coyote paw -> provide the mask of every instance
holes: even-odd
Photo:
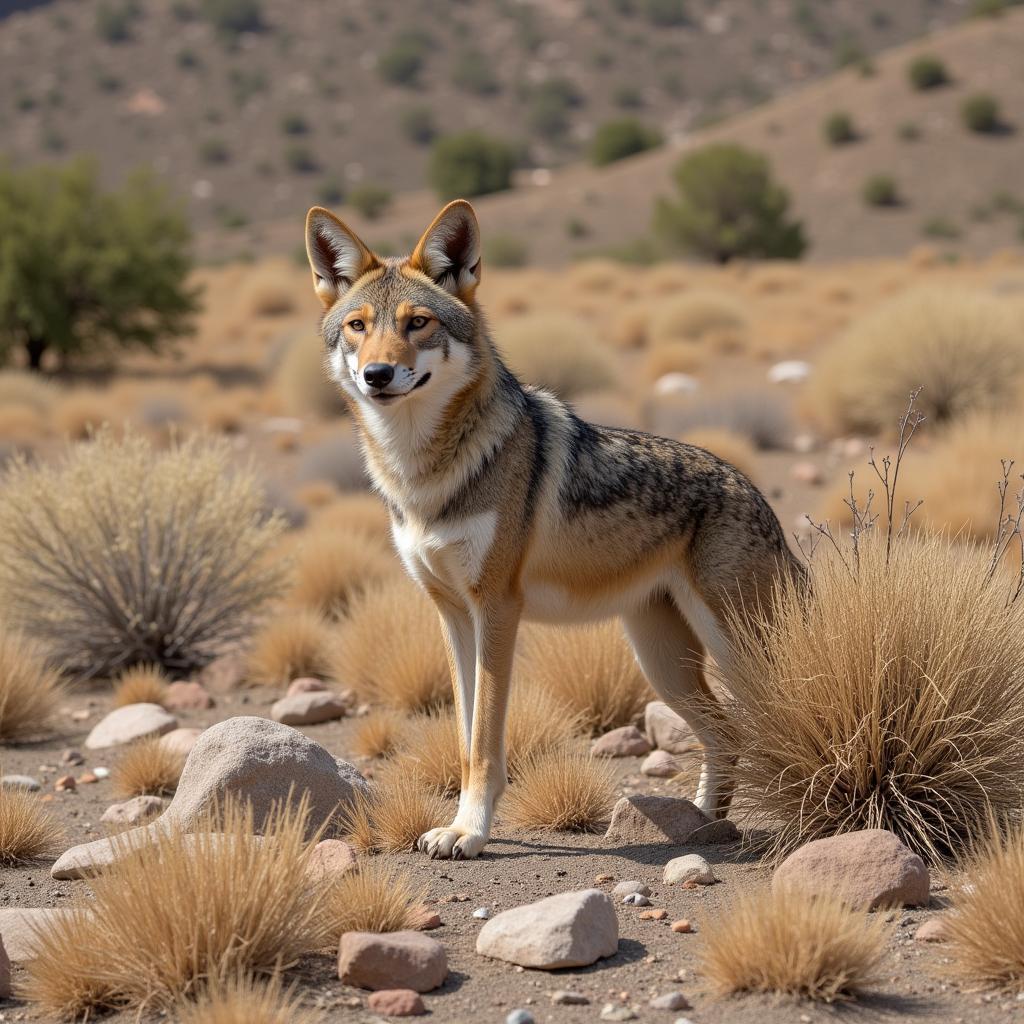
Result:
[[[419,851],[427,853],[431,859],[475,859],[483,849],[487,840],[486,836],[469,833],[454,827],[433,828],[419,837],[416,846]]]

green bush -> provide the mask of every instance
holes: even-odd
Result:
[[[308,145],[301,143],[291,143],[284,149],[284,158],[287,168],[296,173],[313,173],[319,169],[319,163],[315,155]]]
[[[926,237],[941,240],[955,240],[960,238],[962,233],[958,226],[946,217],[940,215],[930,218],[922,224],[922,234]]]
[[[420,33],[401,33],[393,42],[390,48],[379,56],[377,68],[380,74],[388,83],[409,87],[416,84],[424,64],[424,40]]]
[[[511,186],[512,173],[516,164],[516,151],[508,143],[475,130],[441,138],[433,147],[428,174],[429,180],[442,199],[469,197],[505,190]]]
[[[110,43],[118,43],[127,42],[131,37],[132,24],[140,14],[139,6],[132,0],[123,0],[118,3],[103,2],[96,8],[96,31],[101,39]]]
[[[458,54],[455,59],[452,75],[453,84],[463,91],[477,95],[491,95],[500,91],[500,83],[493,68],[493,63],[487,55],[476,49],[467,49]]]
[[[528,123],[531,130],[545,139],[552,141],[561,141],[570,129],[570,111],[582,101],[576,87],[566,78],[554,78],[542,83],[533,90],[527,114]]]
[[[984,93],[976,93],[966,98],[961,107],[961,116],[965,125],[970,131],[978,133],[996,133],[1002,128],[1002,120],[998,100],[990,94]]]
[[[282,117],[281,124],[281,129],[284,134],[289,135],[303,135],[309,132],[309,124],[305,116],[297,112],[289,112]]]
[[[491,266],[505,268],[512,268],[525,266],[528,261],[529,249],[527,244],[520,236],[504,233],[490,234],[484,243],[484,261]]]
[[[945,65],[937,56],[926,54],[914,58],[909,64],[907,70],[909,80],[914,89],[922,91],[938,87],[946,84],[951,81]]]
[[[230,159],[230,151],[225,141],[218,137],[212,137],[203,141],[199,147],[199,155],[202,162],[211,165],[226,164]]]
[[[644,105],[643,94],[639,88],[629,83],[625,83],[616,87],[613,94],[613,102],[620,108],[626,110],[636,110],[641,109]]]
[[[366,218],[370,220],[375,220],[381,216],[391,204],[393,194],[385,187],[371,182],[367,182],[358,186],[351,191],[348,198],[348,203]]]
[[[325,206],[339,205],[344,201],[345,193],[341,180],[337,175],[330,174],[326,176],[321,182],[317,189],[317,201]]]
[[[241,33],[261,31],[264,27],[262,7],[260,0],[201,0],[200,9],[203,16],[223,38],[232,39]]]
[[[825,139],[831,145],[836,146],[846,144],[856,140],[857,134],[852,117],[846,112],[837,111],[831,114],[824,120],[822,128]]]
[[[187,46],[178,51],[175,59],[178,66],[184,70],[193,70],[202,66],[202,61],[198,54],[192,49]]]
[[[902,141],[910,142],[919,140],[922,135],[920,128],[915,122],[907,121],[900,124],[897,131],[898,138]]]
[[[789,195],[785,188],[776,182],[767,159],[761,154],[734,143],[718,143],[705,146],[680,161],[673,174],[679,197],[674,201],[661,197],[655,205],[654,228],[668,245],[720,262],[725,262],[737,256],[760,258],[800,258],[807,245],[801,223],[788,217]]]
[[[653,24],[659,27],[672,27],[684,24],[687,20],[686,13],[685,0],[644,0],[644,12],[648,20]]]
[[[25,350],[30,367],[38,369],[47,350],[58,352],[62,361],[118,347],[138,346],[155,350],[164,338],[189,333],[198,298],[186,281],[191,268],[188,222],[183,213],[149,174],[134,174],[118,192],[103,192],[94,165],[77,160],[59,168],[31,167],[18,171],[0,164],[0,286],[0,359],[17,347]]]
[[[661,134],[638,119],[631,117],[623,117],[608,121],[599,126],[592,141],[590,149],[590,160],[596,166],[602,166],[660,145],[663,140]]]
[[[408,140],[418,145],[427,145],[435,140],[437,133],[437,128],[433,113],[426,105],[417,105],[406,109],[401,113],[399,122],[402,133]]]
[[[862,194],[865,204],[874,207],[892,207],[900,204],[900,196],[898,187],[894,178],[885,174],[876,174],[867,179],[862,188]]]

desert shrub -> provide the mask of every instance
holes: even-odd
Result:
[[[955,222],[944,216],[940,215],[929,218],[923,223],[921,230],[925,237],[944,240],[955,240],[961,237],[962,232]]]
[[[722,333],[745,334],[748,329],[748,320],[744,305],[727,293],[710,289],[701,289],[673,297],[656,304],[650,318],[648,338],[653,346],[669,342],[696,342],[711,334]]]
[[[141,13],[141,7],[131,0],[122,0],[118,3],[104,2],[96,8],[95,25],[98,36],[104,41],[110,43],[121,43],[129,41],[132,36],[132,26]]]
[[[362,859],[357,869],[347,872],[326,888],[324,895],[327,902],[326,920],[332,938],[351,931],[374,932],[378,933],[419,929],[424,919],[423,902],[427,895],[427,886],[414,880],[406,870],[385,856]]]
[[[46,422],[43,416],[27,405],[16,405],[8,408],[0,409],[0,438],[26,446],[46,436],[47,432]]]
[[[120,673],[114,683],[113,703],[116,708],[138,703],[149,703],[162,705],[167,696],[168,678],[159,666],[154,665],[138,664]]]
[[[955,289],[919,288],[898,297],[857,320],[820,359],[808,387],[807,398],[811,411],[831,430],[870,433],[893,430],[913,388],[923,387],[917,405],[934,425],[956,420],[975,410],[1008,407],[1016,401],[1024,360],[1019,328],[1009,307],[998,299],[979,292]]]
[[[48,728],[54,715],[56,702],[62,692],[58,674],[49,666],[41,648],[21,635],[0,626],[0,741],[18,740],[39,734]]]
[[[686,434],[680,439],[685,443],[697,446],[711,452],[732,465],[751,478],[756,475],[757,461],[757,451],[749,439],[743,435],[725,428],[718,427],[696,428]]]
[[[310,129],[308,121],[304,115],[296,111],[290,111],[283,115],[280,123],[282,133],[286,135],[304,135],[308,133]]]
[[[862,198],[868,206],[880,208],[898,206],[901,201],[899,188],[894,178],[886,174],[875,174],[866,179],[862,187]]]
[[[317,612],[300,609],[275,615],[256,632],[247,659],[247,681],[255,685],[284,686],[297,677],[331,678],[331,654],[335,633],[334,627]]]
[[[642,714],[647,701],[654,698],[617,621],[583,627],[561,628],[530,626],[523,630],[515,674],[517,679],[532,690],[545,692],[580,716],[585,729],[595,735],[633,722]]]
[[[5,786],[0,788],[0,865],[7,866],[24,863],[52,854],[63,837],[63,829],[46,809],[37,796],[14,788]]]
[[[356,756],[371,758],[387,757],[394,753],[400,744],[407,728],[407,719],[402,713],[390,708],[377,708],[358,720],[351,738],[351,749]]]
[[[62,392],[47,380],[36,374],[18,370],[1,370],[0,375],[0,407],[6,410],[16,406],[26,407],[42,416],[49,415],[52,411],[54,404],[62,399]]]
[[[401,112],[399,119],[399,126],[402,133],[409,141],[422,146],[429,145],[437,135],[437,127],[433,113],[429,107],[424,105],[417,105],[407,108]]]
[[[989,554],[956,544],[946,536],[896,543],[888,559],[886,537],[861,536],[858,555],[840,549],[815,556],[808,592],[789,586],[776,595],[769,622],[738,626],[729,661],[728,752],[739,756],[738,783],[758,814],[775,826],[775,850],[781,854],[815,838],[863,828],[888,828],[916,850],[935,855],[958,850],[984,827],[989,812],[1016,813],[1024,778],[1024,600],[1007,604],[1004,585],[989,576]]]
[[[582,320],[569,314],[553,313],[549,314],[529,314],[500,324],[496,332],[496,341],[513,371],[526,382],[547,388],[564,399],[590,391],[600,390],[615,384],[617,377],[614,354],[594,338],[592,329]]]
[[[211,136],[200,143],[198,149],[198,156],[203,163],[210,165],[219,165],[228,163],[231,158],[231,152],[225,140],[218,136]]]
[[[166,746],[157,737],[137,741],[128,745],[120,755],[112,773],[113,789],[118,797],[125,799],[141,795],[163,796],[172,794],[176,788],[184,766],[184,758],[180,753]]]
[[[684,24],[687,19],[685,0],[644,0],[643,9],[646,16],[653,25],[664,28],[673,27]]]
[[[922,91],[948,84],[950,77],[945,65],[937,56],[929,54],[922,54],[912,60],[907,67],[908,79],[915,90]]]
[[[452,83],[462,91],[481,96],[491,95],[500,91],[500,82],[494,70],[494,63],[488,55],[475,48],[465,48],[455,55],[452,70]]]
[[[965,126],[972,132],[981,133],[997,133],[1001,128],[1003,124],[999,103],[995,97],[987,93],[976,93],[967,97],[963,102],[961,108],[961,116]]]
[[[307,144],[299,142],[291,142],[285,148],[283,154],[285,165],[292,171],[296,173],[307,174],[313,173],[320,169],[320,162],[312,148]]]
[[[826,117],[822,126],[823,135],[829,144],[835,146],[846,144],[855,141],[857,137],[857,132],[852,117],[844,111],[836,111]]]
[[[897,136],[901,141],[910,142],[918,141],[923,136],[920,127],[914,121],[904,121],[899,126],[897,130]]]
[[[737,257],[762,258],[799,258],[807,247],[800,221],[789,219],[789,194],[774,180],[769,163],[763,155],[734,143],[718,143],[705,146],[681,160],[675,168],[674,177],[678,195],[675,201],[659,197],[654,210],[654,228],[666,243],[697,255],[723,263]]]
[[[254,32],[262,30],[265,26],[263,18],[262,3],[258,0],[200,0],[200,10],[203,16],[224,39],[231,39],[244,32]]]
[[[318,204],[329,206],[337,206],[344,202],[346,194],[345,187],[341,178],[336,174],[328,172],[321,180],[316,189],[316,196]],[[303,251],[303,258],[306,258]]]
[[[343,492],[363,490],[370,486],[358,443],[351,429],[342,429],[309,446],[302,454],[297,469],[297,478],[300,483],[308,483],[312,481],[327,481]]]
[[[421,34],[416,32],[404,32],[395,37],[388,49],[379,55],[377,63],[378,72],[389,83],[402,86],[410,87],[416,84],[424,65],[424,41]]]
[[[111,419],[110,400],[99,393],[84,391],[75,391],[62,398],[52,413],[52,421],[59,434],[73,441],[85,440]]]
[[[793,426],[786,401],[775,392],[761,388],[750,390],[739,390],[695,400],[659,404],[652,411],[652,426],[660,433],[670,436],[688,435],[697,430],[726,430],[746,438],[759,450],[778,450],[787,448],[792,438]]]
[[[241,976],[204,985],[195,1001],[186,1003],[176,1008],[176,1024],[319,1024],[323,1019],[321,1013],[303,1007],[300,995],[292,990],[286,991],[282,988],[281,974],[274,973],[267,982]]]
[[[590,160],[596,166],[603,166],[661,145],[663,139],[660,133],[635,117],[623,117],[602,123],[597,129],[590,147]]]
[[[299,957],[329,941],[325,918],[326,891],[306,884],[311,844],[305,839],[309,804],[307,799],[278,810],[268,818],[262,842],[253,841],[254,822],[251,809],[228,804],[214,822],[189,835],[175,825],[137,846],[114,869],[90,880],[92,899],[82,898],[69,914],[39,935],[36,957],[28,963],[23,995],[51,1018],[82,1018],[107,1009],[166,1010],[201,993],[206,986],[219,985],[232,979],[273,974],[294,964]],[[113,841],[130,845],[131,839],[123,836]]]
[[[511,187],[513,171],[517,161],[516,150],[508,143],[478,131],[469,131],[442,137],[433,145],[428,170],[428,180],[442,200],[464,197],[471,197],[505,190]]]
[[[359,793],[352,804],[342,812],[340,829],[360,852],[404,852],[413,848],[417,839],[428,830],[443,825],[450,819],[451,811],[447,801],[424,780],[392,765],[376,772],[368,794]]]
[[[526,266],[529,256],[529,247],[526,240],[517,235],[505,233],[492,233],[485,239],[483,257],[489,267],[510,268]]]
[[[831,1002],[856,996],[877,982],[886,948],[887,926],[883,916],[850,911],[839,898],[808,895],[779,889],[744,894],[732,900],[727,911],[706,922],[699,960],[701,973],[720,995],[743,993],[773,993]]]
[[[258,317],[271,317],[282,316],[294,311],[296,307],[295,291],[282,276],[278,268],[274,267],[266,272],[255,275],[249,281],[245,297],[246,306],[251,315]]]
[[[9,466],[0,500],[0,602],[10,621],[43,644],[52,659],[70,673],[82,677],[111,674],[140,662],[179,672],[197,669],[249,634],[258,615],[281,585],[280,573],[262,558],[282,529],[279,520],[262,515],[260,486],[226,441],[193,438],[159,451],[145,438],[132,434],[119,441],[103,430],[93,440],[70,447],[59,461],[31,465],[21,458]]]
[[[643,357],[643,370],[645,378],[653,385],[666,375],[675,373],[686,374],[694,374],[704,367],[707,357],[702,349],[689,343],[676,341],[662,344],[652,348]]]
[[[593,832],[607,819],[617,794],[614,784],[614,770],[608,761],[594,758],[585,750],[562,748],[526,758],[519,763],[515,779],[503,797],[500,810],[503,820],[514,827],[558,831]]]
[[[563,76],[546,79],[531,90],[526,114],[529,127],[534,133],[551,142],[563,142],[570,128],[571,110],[582,102],[582,97],[574,84]]]
[[[392,201],[392,192],[384,186],[371,182],[365,182],[351,189],[348,196],[348,204],[369,220],[375,220],[382,216],[390,206]]]
[[[284,351],[274,377],[274,386],[284,405],[286,411],[291,415],[306,416],[312,415],[327,418],[344,415],[348,408],[339,386],[329,378],[324,366],[323,342],[315,331],[302,330],[284,339]]]
[[[430,599],[402,575],[363,592],[350,603],[347,618],[342,622],[331,660],[334,678],[354,688],[362,699],[381,703],[400,710],[424,709],[451,699],[449,672],[438,615]],[[380,641],[382,627],[388,630],[388,642],[383,646]]]

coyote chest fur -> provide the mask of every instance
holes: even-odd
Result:
[[[718,707],[700,668],[706,651],[727,671],[730,612],[760,606],[780,575],[800,573],[765,497],[738,471],[704,450],[638,432],[588,425],[555,396],[525,386],[506,368],[492,342],[475,296],[481,272],[479,228],[470,205],[457,200],[440,213],[407,259],[381,259],[328,211],[314,207],[307,219],[307,245],[316,291],[325,306],[322,328],[328,371],[349,400],[370,473],[391,514],[395,546],[409,574],[435,602],[449,660],[460,736],[463,786],[453,824],[425,833],[418,846],[433,857],[476,857],[487,843],[495,805],[505,786],[504,726],[516,633],[521,619],[573,622],[619,617],[646,678],[663,699],[687,720],[706,751],[695,802],[712,817],[726,813],[731,791],[728,770],[716,753]]]

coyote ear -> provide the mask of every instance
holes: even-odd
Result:
[[[329,307],[361,276],[379,264],[378,259],[353,231],[325,208],[314,207],[309,210],[306,220],[306,250],[314,278],[314,290],[325,306]]]
[[[447,205],[437,216],[415,247],[409,262],[412,267],[424,273],[440,286],[466,303],[471,302],[481,278],[480,231],[473,207],[464,200],[455,200]]]

